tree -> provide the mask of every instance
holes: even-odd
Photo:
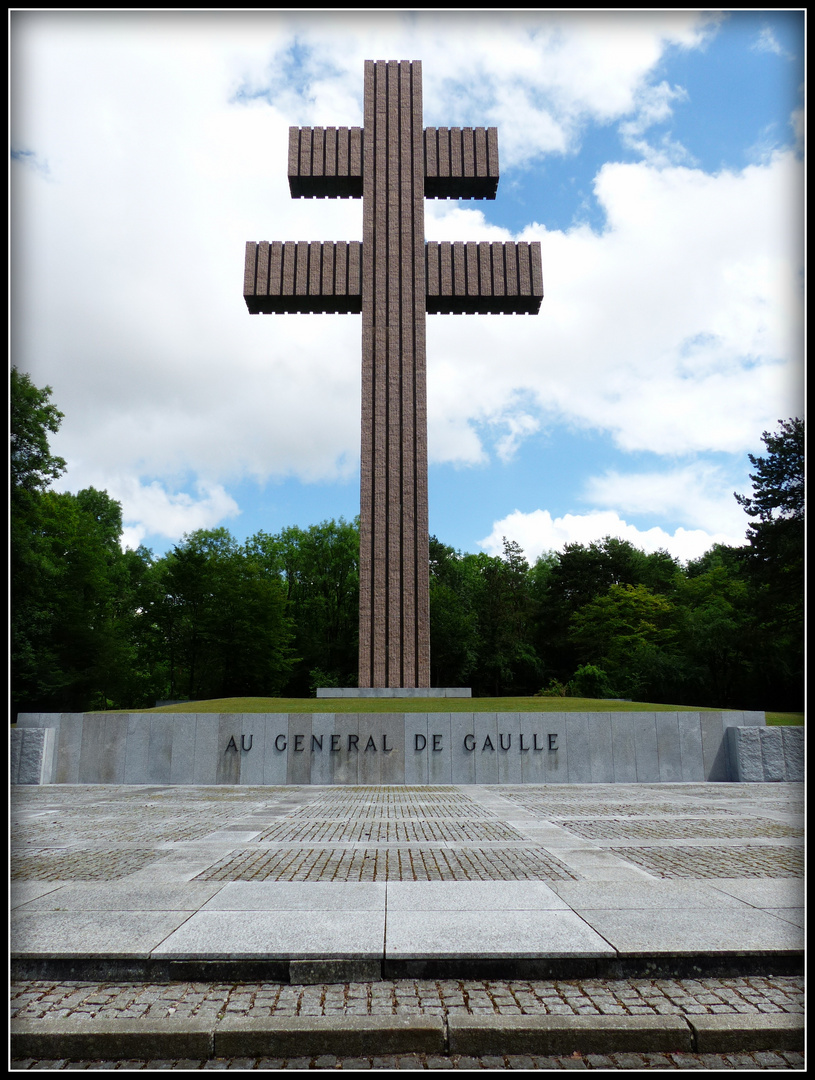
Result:
[[[10,628],[11,690],[13,715],[21,705],[47,700],[49,694],[63,682],[51,650],[51,632],[54,615],[46,590],[55,570],[43,532],[45,512],[44,494],[51,483],[65,471],[65,461],[50,452],[48,434],[57,432],[63,415],[50,401],[51,387],[36,388],[29,376],[12,367],[10,383],[10,547],[11,624]]]
[[[780,429],[774,434],[765,431],[761,436],[769,453],[764,457],[748,456],[756,471],[750,474],[753,485],[753,496],[734,495],[750,517],[759,519],[748,524],[747,535],[749,546],[745,561],[745,569],[754,591],[752,601],[758,636],[763,642],[762,657],[776,657],[778,662],[769,667],[764,663],[767,697],[775,708],[799,708],[803,701],[804,627],[804,545],[805,541],[804,468],[804,422],[796,417],[785,421],[779,420]]]
[[[478,584],[471,558],[440,542],[435,536],[431,536],[429,544],[430,564],[430,634],[431,686],[468,686],[477,663],[478,649],[478,627],[475,606]]]
[[[529,588],[529,566],[520,545],[503,537],[503,557],[471,556],[467,558],[479,560],[480,586],[476,611],[478,620],[478,653],[476,669],[477,680],[474,689],[494,695],[528,693],[539,687],[542,676],[542,666],[532,643],[532,606]]]
[[[750,600],[750,591],[739,561],[733,561],[730,549],[719,548],[705,554],[681,583],[678,593],[680,648],[685,661],[688,683],[686,691],[695,702],[734,708],[757,708],[751,696],[755,691],[754,667],[756,630]],[[680,697],[676,700],[684,703],[686,698]]]
[[[65,460],[50,453],[47,432],[56,433],[64,416],[49,400],[52,392],[50,385],[38,390],[29,377],[12,366],[10,389],[11,467],[11,487],[13,499],[23,493],[40,492],[44,490],[66,470]]]
[[[669,600],[654,593],[645,586],[612,584],[604,595],[595,597],[572,615],[570,637],[582,662],[599,668],[607,673],[610,684],[623,696],[636,698],[645,693],[651,699],[660,692],[667,675],[675,669],[676,657],[674,646],[676,635],[674,606]]]
[[[798,418],[792,418],[787,421],[779,420],[780,430],[774,434],[764,431],[761,437],[770,454],[765,458],[748,454],[750,462],[758,471],[749,476],[754,485],[753,498],[734,493],[736,499],[751,517],[759,516],[761,523],[782,520],[804,521],[804,422]],[[762,530],[752,523],[748,530],[754,534]]]
[[[351,524],[341,518],[305,528],[291,527],[274,536],[259,532],[248,544],[268,569],[282,580],[295,628],[294,651],[299,659],[293,668],[287,689],[289,693],[307,695],[318,685],[351,686],[356,684],[358,675],[359,533],[358,519]]]
[[[293,629],[283,585],[278,574],[270,574],[251,544],[241,548],[225,528],[192,532],[155,566],[156,588],[148,618],[159,634],[169,697],[185,695],[193,699],[238,696],[276,696],[289,678],[293,662],[291,644]]]
[[[575,543],[566,544],[561,553],[549,553],[532,571],[531,590],[534,603],[533,624],[533,641],[548,678],[564,684],[571,679],[577,666],[586,659],[580,652],[570,628],[572,616],[590,602],[606,595],[611,586],[645,586],[652,594],[670,597],[681,574],[679,563],[664,550],[648,554],[636,548],[628,541],[609,536],[586,545]]]
[[[752,497],[733,493],[736,499],[750,517],[759,519],[748,524],[747,535],[750,545],[750,564],[756,578],[769,584],[784,597],[784,602],[802,611],[804,547],[804,422],[796,418],[779,422],[781,428],[775,435],[765,431],[761,437],[769,452],[766,457],[747,456],[757,472],[749,474],[755,488]]]
[[[48,435],[57,431],[64,415],[50,402],[51,387],[40,389],[14,367],[11,376],[11,691],[13,715],[21,709],[65,711],[151,704],[152,676],[144,664],[138,633],[142,591],[151,558],[147,551],[123,552],[120,546],[121,506],[105,492],[89,488],[75,494],[54,492],[50,486],[65,470],[65,461],[50,452]]]

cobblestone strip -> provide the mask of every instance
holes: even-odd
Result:
[[[196,881],[333,881],[522,880],[574,880],[579,876],[553,855],[541,848],[397,847],[359,847],[291,848],[255,846],[233,850],[198,875]]]
[[[679,1053],[584,1055],[576,1053],[566,1057],[508,1056],[475,1057],[428,1055],[398,1055],[374,1058],[340,1058],[330,1055],[307,1058],[214,1058],[206,1061],[176,1060],[69,1061],[65,1059],[55,1061],[11,1060],[11,1070],[78,1070],[93,1069],[154,1070],[253,1069],[270,1070],[293,1069],[404,1069],[408,1070],[473,1069],[553,1070],[568,1069],[591,1070],[638,1070],[642,1069],[685,1070],[690,1069],[717,1070],[804,1069],[804,1055],[800,1053],[766,1051],[723,1055]]]
[[[679,846],[649,847],[608,847],[607,851],[663,878],[689,878],[693,879],[714,878],[762,877],[777,878],[803,877],[804,859],[803,849],[772,847],[761,847],[756,845],[739,848],[701,847],[683,848]]]
[[[511,826],[492,821],[471,823],[458,820],[418,820],[380,821],[375,818],[352,822],[345,820],[305,822],[294,825],[289,821],[280,822],[265,830],[257,839],[257,843],[276,842],[294,843],[317,842],[365,842],[386,844],[392,842],[485,841],[489,842],[512,841],[523,841],[524,837]]]
[[[564,828],[586,839],[624,838],[629,839],[675,839],[698,838],[731,839],[764,837],[773,838],[785,837],[796,838],[805,835],[802,827],[772,821],[712,820],[705,818],[674,817],[658,821],[622,818],[612,818],[601,821],[584,821],[562,820],[558,823]]]
[[[121,850],[106,848],[98,850],[79,849],[74,846],[66,849],[12,850],[11,861],[11,880],[69,881],[111,881],[139,871],[161,857],[163,853],[153,848],[136,848]]]
[[[744,977],[740,978],[687,980],[659,979],[553,981],[403,980],[366,983],[299,985],[268,983],[241,984],[184,982],[156,984],[54,982],[46,980],[12,982],[11,990],[11,1017],[17,1019],[130,1019],[193,1018],[214,1021],[228,1015],[257,1019],[293,1016],[401,1016],[465,1014],[494,1016],[549,1015],[679,1015],[788,1013],[801,1014],[804,1010],[804,981],[802,977]]]

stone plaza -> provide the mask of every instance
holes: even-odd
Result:
[[[314,1061],[320,1056],[426,1055],[448,1063],[494,1055],[623,1054],[701,1055],[801,1049],[802,1044],[803,884],[803,789],[800,783],[627,784],[623,785],[241,786],[16,785],[12,790],[12,963],[16,1059],[227,1058]]]

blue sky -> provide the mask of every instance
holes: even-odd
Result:
[[[496,125],[502,176],[495,202],[426,202],[426,235],[433,240],[541,240],[545,296],[539,316],[428,316],[430,531],[459,550],[499,552],[503,535],[520,542],[529,557],[612,534],[684,559],[698,557],[715,542],[743,543],[747,520],[732,492],[750,492],[748,453],[763,453],[762,432],[803,411],[803,12],[761,12],[286,13],[14,12],[11,17],[12,358],[39,385],[49,384],[65,419],[52,448],[69,462],[62,488],[102,487],[123,504],[126,543],[162,553],[193,529],[226,526],[236,538],[358,513],[360,316],[248,316],[241,295],[244,241],[361,239],[360,200],[291,200],[286,177],[288,125],[361,125],[363,59],[422,59],[426,126]]]

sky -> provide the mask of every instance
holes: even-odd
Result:
[[[237,540],[359,513],[361,319],[359,315],[248,315],[241,293],[246,240],[360,240],[362,200],[292,200],[287,181],[288,127],[362,125],[363,60],[422,60],[425,126],[496,126],[501,178],[495,201],[425,201],[427,240],[541,241],[544,297],[539,315],[428,315],[427,350],[430,533],[461,552],[501,553],[504,537],[519,543],[531,562],[547,551],[618,535],[645,551],[666,550],[682,562],[698,558],[715,543],[743,544],[748,520],[732,493],[751,494],[749,454],[763,455],[762,433],[803,412],[804,15],[803,11],[661,12],[62,12],[29,10],[10,14],[10,338],[12,362],[39,386],[49,385],[64,419],[50,446],[69,466],[57,490],[104,489],[123,506],[123,546],[144,545],[160,556],[196,529],[227,528]]]

